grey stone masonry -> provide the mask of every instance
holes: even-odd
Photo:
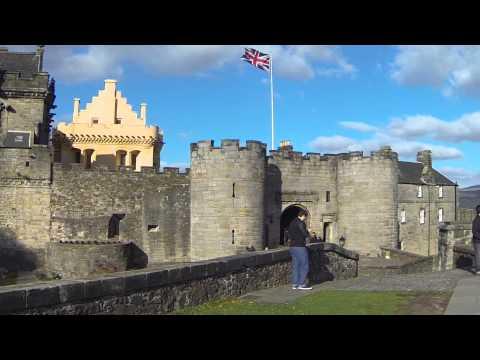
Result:
[[[290,281],[291,267],[288,249],[280,249],[214,259],[206,261],[125,272],[89,279],[65,281],[60,280],[25,286],[15,285],[0,287],[0,313],[5,314],[159,314],[170,312],[186,306],[197,305],[212,300],[232,296],[238,296],[254,290],[286,284]],[[312,268],[309,278],[314,282],[351,278],[357,275],[358,254],[341,248],[333,244],[312,244],[308,246]]]
[[[212,140],[206,140],[191,145],[191,190],[190,194],[191,218],[191,259],[199,260],[245,252],[246,247],[253,247],[258,250],[263,248],[264,206],[264,198],[266,163],[266,145],[256,141],[246,141],[246,147],[240,147],[238,140],[222,140],[221,147],[215,148]]]

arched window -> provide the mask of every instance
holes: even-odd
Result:
[[[137,159],[139,155],[140,151],[136,150],[130,153],[131,161],[131,166],[133,170],[136,170],[137,164]]]
[[[116,165],[117,167],[121,166],[125,166],[126,164],[126,160],[127,152],[123,150],[118,150],[116,153]]]
[[[420,224],[424,224],[425,222],[425,209],[421,208],[423,209],[420,209],[419,220],[420,220]]]

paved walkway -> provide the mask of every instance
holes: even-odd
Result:
[[[346,280],[342,280],[327,282],[313,286],[311,291],[293,290],[290,285],[256,291],[242,296],[242,298],[253,300],[259,303],[280,304],[290,303],[303,296],[328,289],[333,290],[356,291],[360,290],[367,291],[405,291],[454,292],[448,308],[450,309],[453,300],[453,310],[460,309],[465,309],[470,313],[480,313],[480,277],[474,277],[471,273],[458,269],[442,272],[411,274],[389,275],[378,277],[361,277]],[[472,303],[472,296],[478,308],[466,308],[467,304]]]
[[[470,273],[469,276],[463,279],[459,280],[445,312],[446,315],[480,315],[480,276],[476,276]]]

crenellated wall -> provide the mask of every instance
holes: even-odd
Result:
[[[181,174],[177,168],[165,168],[163,173],[156,173],[153,168],[143,167],[141,172],[135,172],[127,168],[122,168],[118,171],[111,171],[105,168],[95,166],[89,170],[84,169],[78,164],[54,164],[51,207],[52,214],[51,241],[109,241],[134,242],[148,257],[150,263],[174,261],[187,261],[189,257],[190,213],[189,201],[190,197],[189,173]],[[120,218],[116,231],[114,215],[118,214]],[[109,224],[114,229],[109,231]]]
[[[233,255],[245,251],[246,247],[252,246],[257,249],[262,249],[264,245],[263,237],[264,215],[264,197],[266,162],[266,145],[256,141],[247,141],[245,147],[240,147],[239,140],[222,140],[221,147],[214,147],[213,140],[206,140],[191,145],[191,233],[192,259],[206,259],[220,256]]]
[[[288,150],[270,151],[268,159],[266,194],[265,200],[266,208],[266,220],[269,236],[268,243],[270,247],[278,246],[280,238],[280,223],[282,212],[291,205],[298,205],[307,210],[309,214],[307,221],[309,226],[313,231],[322,236],[324,223],[329,222],[335,223],[335,218],[337,211],[336,170],[337,156],[323,156],[313,153],[304,154]],[[327,191],[330,192],[330,198],[327,203]],[[335,235],[329,240],[334,241]]]

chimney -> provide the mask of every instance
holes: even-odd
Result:
[[[38,45],[36,51],[36,56],[38,56],[38,72],[42,72],[43,70],[43,59],[44,55],[45,47],[44,45]]]
[[[74,98],[73,101],[74,110],[73,111],[73,121],[75,121],[79,115],[80,107],[80,99],[78,98]]]
[[[103,82],[105,82],[105,91],[113,94],[114,96],[116,93],[116,88],[117,80],[109,79],[107,79]]]
[[[291,142],[292,141],[286,140],[282,140],[281,142],[280,140],[280,145],[279,150],[284,151],[293,151],[293,146]]]
[[[146,125],[147,115],[147,104],[145,103],[141,103],[140,108],[140,118]]]
[[[423,181],[432,183],[433,181],[432,157],[432,153],[431,150],[422,150],[424,151],[419,151],[417,154],[417,162],[423,163],[422,164],[422,177]]]

